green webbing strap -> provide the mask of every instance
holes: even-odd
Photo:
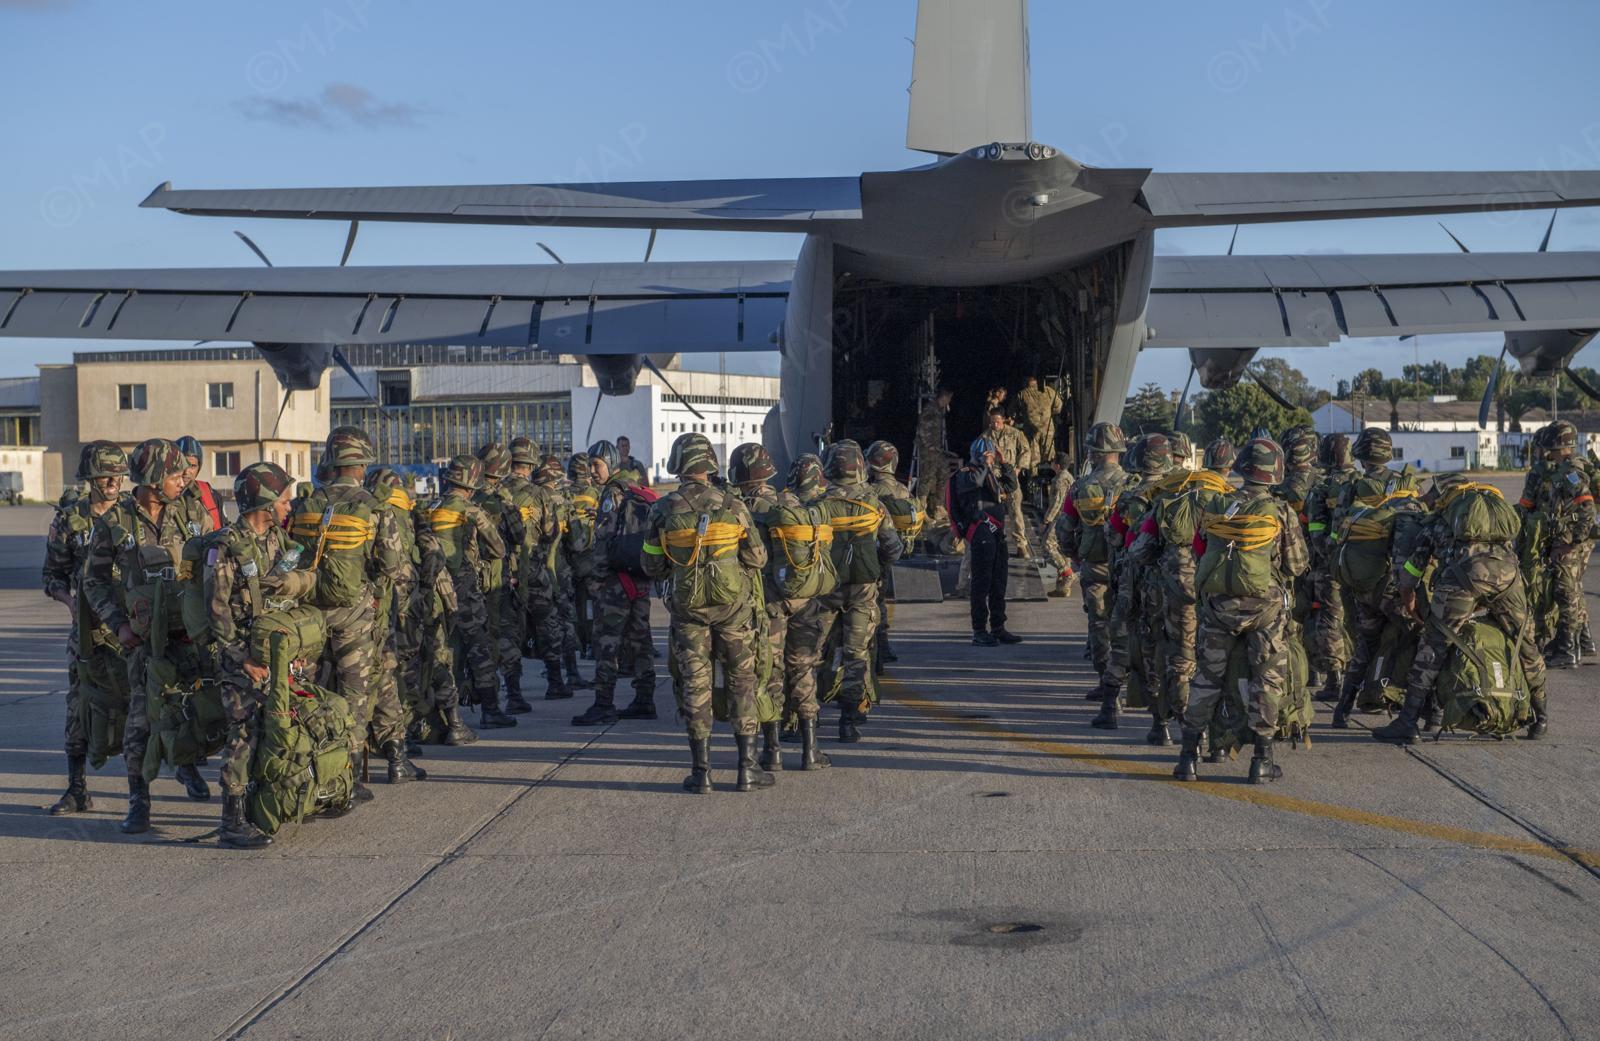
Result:
[[[1419,568],[1408,559],[1403,566],[1407,574],[1414,578],[1421,579],[1424,574],[1423,570]]]
[[[1316,521],[1308,523],[1308,532],[1318,532],[1326,530],[1328,526],[1323,522]]]

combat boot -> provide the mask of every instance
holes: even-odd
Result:
[[[782,725],[778,722],[761,723],[762,749],[760,753],[759,765],[762,769],[774,772],[782,772],[783,766],[779,732]]]
[[[184,786],[187,797],[193,801],[201,802],[208,801],[211,797],[211,792],[208,785],[195,764],[189,764],[176,768],[175,777]]]
[[[235,849],[256,849],[272,844],[272,838],[246,818],[244,811],[244,796],[223,793],[221,825],[219,831],[219,842],[222,846]]]
[[[124,819],[120,825],[120,830],[127,834],[138,834],[147,831],[150,825],[150,800],[148,784],[141,774],[130,774],[128,779],[129,783],[129,793],[128,808]]]
[[[645,696],[636,695],[632,701],[617,713],[618,718],[625,719],[633,719],[654,720],[658,718],[658,712],[653,699]]]
[[[861,737],[860,731],[853,713],[848,710],[843,710],[840,715],[839,726],[839,736],[838,740],[842,743],[855,743],[860,741]]]
[[[1548,723],[1547,702],[1541,697],[1533,702],[1532,706],[1533,714],[1533,719],[1528,727],[1526,737],[1531,740],[1540,740],[1548,735]]]
[[[1587,625],[1578,630],[1578,643],[1580,656],[1586,658],[1595,656],[1597,652],[1594,639]]]
[[[531,713],[533,706],[522,696],[519,676],[507,676],[504,680],[506,690],[505,707],[505,713],[516,715]]]
[[[684,789],[697,794],[707,794],[713,791],[709,764],[710,754],[710,737],[698,738],[690,736],[689,741],[692,760],[692,769],[683,782]]]
[[[86,781],[86,756],[79,754],[68,756],[68,787],[59,800],[47,810],[52,815],[62,815],[93,810],[93,802],[87,790]]]
[[[818,748],[817,733],[817,718],[800,719],[798,732],[801,749],[801,769],[807,771],[825,769],[831,765],[831,759]]]
[[[479,692],[480,728],[497,728],[514,727],[519,722],[513,717],[500,709],[497,687]]]
[[[1339,698],[1333,713],[1331,724],[1335,729],[1348,729],[1348,716],[1354,707],[1359,687],[1359,682],[1352,682],[1347,678],[1340,693]]]
[[[1170,747],[1173,743],[1166,721],[1155,717],[1152,722],[1151,728],[1146,737],[1147,744],[1159,747]]]
[[[1442,714],[1438,707],[1431,705],[1421,718],[1420,729],[1421,733],[1431,733],[1437,730],[1441,722]]]
[[[573,690],[586,689],[593,689],[593,680],[584,679],[578,667],[576,651],[567,651],[563,656],[568,692],[566,696],[570,697]]]
[[[386,781],[391,784],[405,783],[414,780],[424,780],[428,777],[426,771],[410,762],[405,753],[402,742],[392,740],[383,744],[383,752],[387,761]]]
[[[1581,655],[1568,647],[1564,647],[1546,657],[1546,666],[1550,669],[1575,669],[1581,665]]]
[[[1102,680],[1085,694],[1084,701],[1104,703],[1107,697],[1113,697],[1120,693],[1117,689],[1108,685]]]
[[[460,746],[474,743],[478,738],[476,732],[466,725],[461,717],[459,707],[452,704],[448,709],[443,710],[442,715],[445,726],[445,732],[443,736],[443,743],[448,746]]]
[[[738,767],[735,790],[739,792],[744,792],[771,787],[777,782],[772,774],[757,765],[756,734],[738,734],[736,738],[738,753]]]
[[[573,698],[573,692],[568,682],[563,678],[562,663],[553,658],[546,662],[546,676],[547,686],[543,697],[547,700],[564,700]],[[574,662],[574,672],[576,671]]]
[[[1413,745],[1418,742],[1419,730],[1417,719],[1420,707],[1408,697],[1399,714],[1387,724],[1372,730],[1370,735],[1376,740],[1393,742],[1406,745]]]
[[[1273,760],[1273,739],[1256,734],[1255,741],[1255,753],[1250,763],[1248,779],[1251,784],[1267,784],[1282,777],[1282,769]]]
[[[1342,693],[1343,669],[1339,668],[1329,669],[1325,682],[1313,698],[1317,701],[1330,702],[1337,702],[1340,698]]]
[[[1175,779],[1181,781],[1194,781],[1198,779],[1198,774],[1196,764],[1199,753],[1199,746],[1202,734],[1200,730],[1184,727],[1180,757],[1173,773]]]
[[[598,700],[583,713],[571,719],[571,726],[608,726],[617,722],[619,717],[614,707],[610,705],[603,705]]]
[[[1114,730],[1118,728],[1118,694],[1113,690],[1103,699],[1099,713],[1090,722],[1090,726],[1097,729]]]

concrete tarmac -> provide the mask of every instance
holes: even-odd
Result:
[[[117,832],[126,793],[119,760],[91,777],[94,812],[58,819],[41,812],[61,791],[65,612],[37,591],[46,510],[0,509],[0,959],[0,1038],[753,1038],[1287,1038],[1600,1038],[1600,747],[1599,666],[1552,674],[1553,736],[1543,743],[1447,738],[1404,751],[1368,739],[1369,716],[1344,733],[1319,726],[1311,749],[1281,750],[1286,779],[1264,788],[1244,784],[1245,760],[1205,767],[1196,786],[1169,780],[1175,750],[1145,745],[1146,718],[1130,712],[1116,733],[1092,730],[1078,601],[1018,605],[1010,623],[1028,642],[1011,649],[970,646],[964,605],[904,606],[896,615],[896,662],[860,745],[837,745],[828,712],[828,772],[786,771],[773,791],[732,792],[733,739],[719,728],[713,750],[717,794],[693,798],[679,789],[688,757],[662,669],[662,720],[587,731],[566,725],[584,701],[535,702],[535,713],[465,749],[428,749],[429,781],[390,789],[343,820],[308,824],[257,854],[220,850],[211,837],[219,805],[190,803],[169,775],[154,784],[154,829],[135,838]]]

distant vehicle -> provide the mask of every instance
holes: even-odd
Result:
[[[0,472],[0,502],[10,505],[20,505],[23,500],[23,476],[19,471]]]

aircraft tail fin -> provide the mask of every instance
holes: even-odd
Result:
[[[1031,116],[1027,0],[919,0],[910,105],[906,143],[908,148],[947,156],[993,141],[1023,142],[1031,139]]]

